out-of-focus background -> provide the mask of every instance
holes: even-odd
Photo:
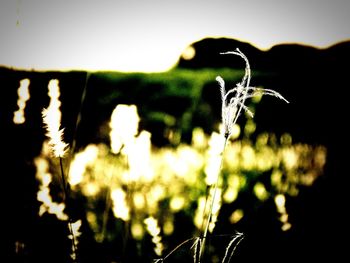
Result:
[[[222,262],[227,249],[236,245],[231,262],[259,261],[264,262],[296,261],[301,259],[315,261],[328,257],[335,261],[345,256],[348,225],[346,196],[348,167],[346,157],[348,133],[346,119],[348,62],[350,54],[349,4],[345,1],[258,1],[220,1],[204,3],[200,1],[93,1],[89,2],[23,1],[0,2],[0,87],[0,125],[3,137],[2,172],[5,251],[1,256],[3,262],[74,262],[74,253],[78,262],[151,262],[159,258],[167,262],[193,262],[194,242],[203,227],[203,211],[209,190],[216,175],[220,175],[218,197],[202,262]],[[245,63],[239,56],[219,54],[237,48],[247,56],[252,70],[251,86],[275,90],[288,100],[290,104],[271,96],[257,96],[245,102],[255,117],[242,114],[233,128],[233,133],[223,155],[223,166],[218,170],[221,114],[220,88],[215,78],[220,75],[225,81],[227,89],[234,88],[244,77]],[[62,138],[69,146],[64,158],[56,158],[50,153],[42,112],[55,98],[61,119]],[[77,251],[73,252],[68,222],[70,218],[74,231]],[[62,173],[66,178],[69,189],[67,202],[62,185]],[[228,246],[237,233],[243,233],[243,238]]]

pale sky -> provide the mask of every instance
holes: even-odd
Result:
[[[49,0],[0,0],[0,65],[23,69],[46,70],[112,70],[125,72],[136,71],[142,72],[165,71],[174,65],[185,48],[193,42],[208,37],[227,37],[251,43],[261,49],[267,49],[276,44],[285,43],[299,43],[322,48],[346,40],[350,40],[350,0],[215,0],[211,1],[201,0],[126,0],[122,1],[90,0],[55,1]]]

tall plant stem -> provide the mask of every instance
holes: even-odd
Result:
[[[69,205],[69,192],[65,177],[62,157],[59,157],[61,173],[62,183],[63,184],[64,200],[67,208]],[[68,212],[68,226],[70,234],[72,237],[72,252],[74,256],[74,262],[76,262],[77,258],[77,253],[76,240],[73,229],[72,225],[72,221],[70,216]]]
[[[65,174],[69,175],[70,165],[69,165],[74,157],[74,153],[76,149],[77,139],[77,135],[80,124],[81,123],[83,106],[86,98],[87,88],[89,80],[91,76],[91,73],[87,71],[86,73],[84,86],[82,92],[82,94],[80,100],[79,108],[75,124],[72,137],[72,141],[70,149],[70,153],[68,157],[68,163],[69,163],[66,168],[67,173]]]
[[[201,237],[202,240],[199,253],[199,258],[198,263],[200,263],[200,261],[203,256],[205,248],[205,243],[207,236],[210,223],[212,217],[212,213],[216,195],[220,176],[221,171],[223,163],[223,156],[226,146],[229,137],[225,135],[225,139],[224,143],[223,148],[220,154],[221,158],[220,162],[219,171],[217,175],[216,182],[211,186],[208,195],[210,196],[207,198],[211,197],[210,204],[209,211],[207,218],[207,220],[203,234]],[[211,189],[213,189],[213,192],[212,197],[211,195]],[[206,209],[206,204],[204,209],[205,211]]]
[[[79,109],[76,121],[74,128],[72,144],[71,151],[72,155],[71,155],[72,157],[76,147],[76,140],[77,134],[82,117],[82,111],[86,96],[88,83],[91,76],[91,73],[87,71],[86,74],[85,79],[85,83],[83,88],[82,93],[80,100]]]

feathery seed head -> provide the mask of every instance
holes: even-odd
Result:
[[[217,76],[216,79],[218,81],[220,88],[222,103],[222,122],[224,127],[223,130],[223,134],[226,139],[230,137],[233,131],[234,124],[235,124],[240,114],[242,109],[248,113],[253,118],[253,114],[245,104],[244,105],[246,99],[251,98],[258,95],[269,95],[274,96],[285,101],[285,102],[289,103],[282,95],[275,91],[270,89],[266,89],[253,87],[250,86],[251,72],[249,62],[246,56],[237,48],[236,51],[231,51],[220,53],[221,54],[232,54],[237,55],[243,58],[246,64],[245,70],[245,74],[241,82],[236,84],[236,87],[233,88],[226,91],[225,82],[221,76]]]
[[[68,144],[63,141],[63,133],[64,129],[60,129],[61,121],[61,114],[60,107],[61,103],[59,99],[60,93],[57,79],[52,79],[54,80],[50,80],[48,87],[49,89],[48,94],[50,98],[50,103],[48,107],[43,109],[42,114],[43,122],[47,131],[46,134],[49,139],[49,145],[51,146],[53,153],[55,157],[64,157],[64,156],[68,149]]]

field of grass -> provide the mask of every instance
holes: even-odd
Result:
[[[177,69],[168,72],[153,74],[127,74],[111,72],[33,72],[2,70],[1,85],[6,89],[1,100],[1,125],[4,129],[6,184],[15,189],[5,214],[8,221],[5,226],[12,230],[8,240],[10,262],[153,262],[191,262],[196,261],[196,242],[201,235],[207,212],[205,212],[216,176],[220,175],[202,262],[222,262],[228,249],[233,252],[231,262],[245,262],[260,253],[262,258],[276,262],[280,257],[292,254],[297,237],[294,228],[301,216],[292,212],[298,211],[299,196],[323,175],[327,157],[327,148],[322,145],[311,145],[293,140],[293,135],[287,130],[275,132],[263,131],[255,119],[243,114],[235,125],[224,154],[220,157],[222,140],[220,136],[221,110],[220,88],[215,79],[219,74],[225,81],[228,89],[235,87],[244,74],[244,70],[215,69],[187,70]],[[60,92],[58,108],[62,115],[59,129],[63,129],[63,141],[68,144],[68,151],[62,156],[52,156],[42,118],[42,108],[48,108],[51,100],[48,91],[49,82],[55,79]],[[260,72],[253,72],[252,85],[264,88],[273,75]],[[246,104],[257,117],[265,96],[259,96],[248,100]],[[16,93],[22,79],[28,79],[28,96],[18,104],[23,91]],[[275,117],[283,118],[283,102],[266,98],[271,108],[282,109]],[[24,122],[14,123],[13,113],[23,107]],[[68,182],[64,186],[62,176]],[[223,157],[222,167],[218,164]]]

